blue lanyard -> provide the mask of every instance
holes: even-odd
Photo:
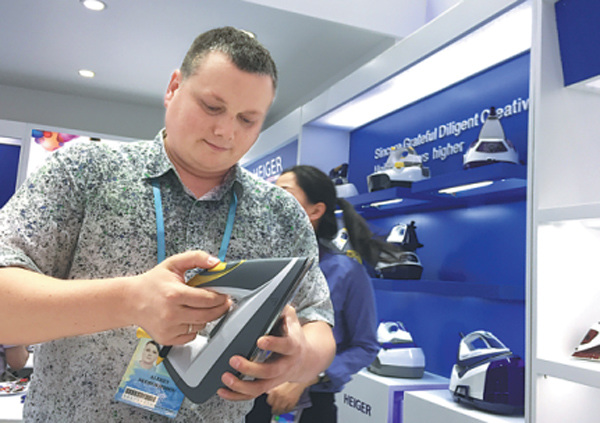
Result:
[[[154,195],[154,201],[156,218],[157,236],[157,254],[158,264],[166,258],[164,222],[163,212],[160,189],[157,180],[152,180],[153,191]],[[232,197],[230,203],[225,231],[219,252],[218,257],[221,261],[224,261],[232,232],[237,206],[238,199],[234,190],[232,190]]]

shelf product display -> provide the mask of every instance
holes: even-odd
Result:
[[[492,106],[489,114],[483,124],[478,137],[469,147],[463,158],[463,167],[466,169],[470,168],[498,162],[503,162],[519,164],[519,155],[514,145],[505,135],[504,130],[494,107]]]
[[[531,323],[529,376],[530,408],[529,417],[532,422],[556,423],[570,421],[589,423],[599,421],[597,412],[600,387],[600,369],[593,360],[573,359],[574,348],[584,350],[583,345],[578,345],[593,323],[598,321],[598,297],[599,293],[597,255],[600,248],[600,234],[598,224],[600,216],[598,181],[595,172],[599,152],[598,135],[600,123],[596,117],[600,103],[597,88],[587,83],[598,74],[598,28],[592,24],[600,19],[600,4],[596,1],[581,0],[573,1],[559,0],[555,2],[536,1],[535,15],[537,19],[533,36],[531,76],[536,107],[532,111],[533,130],[530,139],[533,148],[531,180],[534,187],[531,204],[531,281],[530,285]]]
[[[345,198],[359,194],[354,184],[348,182],[347,174],[348,174],[348,163],[344,163],[330,170],[329,176],[333,183],[336,189],[336,193],[339,198]]]
[[[388,257],[388,254],[382,255],[381,260],[375,267],[375,271],[378,276],[382,278],[399,279],[410,279],[415,280],[420,279],[423,271],[423,267],[415,251],[424,246],[417,239],[415,222],[413,221],[409,224],[399,224],[393,227],[386,241],[396,245],[402,249],[393,257]]]
[[[423,162],[421,156],[411,147],[402,147],[394,146],[391,147],[389,156],[382,169],[371,174],[367,177],[369,192],[371,192],[398,186],[409,187],[415,182],[421,181],[430,178],[430,171],[428,167],[423,166]]]
[[[501,341],[488,331],[478,330],[468,334],[461,339],[459,346],[457,361],[452,370],[449,388],[456,402],[463,402],[483,410],[501,414],[522,414],[524,410],[525,372],[523,359],[514,355]]]
[[[523,356],[525,339],[525,258],[524,239],[526,216],[527,166],[500,159],[464,170],[462,157],[471,141],[492,131],[481,131],[489,115],[502,117],[501,129],[513,137],[524,164],[527,160],[527,112],[511,106],[514,102],[528,104],[528,54],[523,54],[449,89],[351,132],[349,139],[349,180],[356,185],[361,193],[347,199],[378,233],[389,231],[387,241],[401,244],[412,231],[412,253],[419,274],[407,275],[408,265],[404,262],[404,275],[392,273],[400,268],[389,267],[385,276],[380,271],[373,280],[380,321],[402,320],[413,332],[429,334],[419,344],[427,360],[429,371],[445,376],[456,362],[456,345],[448,339],[447,332],[470,331],[482,326],[501,335],[519,356]],[[410,144],[430,170],[430,178],[375,190],[365,186],[369,176],[383,168],[381,161],[389,158],[402,145]],[[417,225],[425,248],[414,252],[423,245],[415,238]],[[521,368],[521,395],[524,391],[524,367]],[[490,110],[488,104],[510,104]],[[452,401],[447,407],[468,408]],[[484,418],[495,415],[477,409]],[[519,410],[523,411],[524,399],[522,394]],[[494,374],[504,371],[506,367],[498,367]],[[505,75],[512,75],[514,79],[506,80]],[[503,315],[502,323],[496,318]]]
[[[575,352],[571,355],[576,358],[595,360],[600,360],[600,336],[598,336],[600,333],[600,323],[595,323],[588,331],[585,336],[580,343],[575,349]]]
[[[483,326],[505,338],[518,356],[523,356],[525,339],[525,259],[524,238],[526,217],[527,167],[513,162],[498,160],[467,169],[463,168],[463,156],[469,144],[478,138],[489,114],[501,116],[502,130],[511,136],[523,162],[527,162],[527,112],[512,106],[515,102],[528,104],[528,55],[523,54],[449,89],[351,132],[349,148],[350,179],[362,193],[347,199],[378,233],[394,234],[398,245],[402,242],[410,223],[419,229],[419,240],[427,247],[417,250],[421,274],[399,280],[396,276],[378,274],[373,280],[380,321],[402,320],[413,333],[428,333],[419,343],[426,357],[429,371],[447,376],[456,361],[456,346],[447,333],[469,332]],[[390,160],[389,156],[400,146],[410,144],[430,170],[430,178],[384,189],[372,190],[365,186],[369,176],[383,168],[382,159]],[[470,408],[450,400],[449,408]],[[474,409],[485,419],[496,414]],[[524,392],[524,367],[521,367],[521,393]],[[490,104],[512,105],[489,109]],[[524,408],[522,395],[520,409]]]
[[[379,321],[401,321],[414,333],[427,333],[418,343],[427,359],[428,371],[445,376],[456,362],[456,345],[449,333],[467,332],[483,327],[501,336],[517,355],[524,356],[526,297],[526,224],[528,172],[529,79],[530,57],[526,48],[460,79],[456,83],[399,106],[394,111],[361,125],[338,128],[321,118],[349,99],[356,97],[358,88],[349,86],[361,76],[333,88],[302,108],[299,129],[286,131],[296,122],[295,115],[268,133],[277,136],[281,131],[289,139],[296,136],[300,139],[298,161],[328,170],[348,162],[346,177],[358,190],[358,194],[346,198],[369,223],[374,233],[386,236],[395,230],[398,236],[410,221],[418,224],[420,237],[427,248],[405,252],[422,273],[397,279],[391,274],[374,273],[373,281]],[[463,166],[468,147],[475,139],[488,137],[493,143],[499,132],[502,141],[491,146],[494,160],[486,161],[484,166]],[[407,57],[401,42],[383,60],[395,72],[402,67],[396,59]],[[508,1],[495,4],[489,14],[477,19],[477,25],[519,3]],[[447,407],[458,415],[468,408],[453,401],[445,386]],[[519,154],[511,160],[498,152],[512,144]],[[483,3],[467,1],[459,5],[467,15]],[[380,397],[367,402],[368,395],[353,395],[374,408],[384,402]],[[330,155],[314,154],[324,141],[331,145]],[[412,65],[430,54],[421,47],[419,59],[407,59],[406,65]],[[476,410],[469,410],[479,414],[482,420],[500,416]],[[370,378],[384,378],[371,370],[366,372]],[[344,96],[344,101],[331,100],[337,95]],[[501,131],[491,131],[495,122]],[[397,384],[403,379],[389,377]],[[444,37],[445,44],[454,37]],[[486,43],[486,52],[493,49]]]
[[[407,331],[402,322],[381,322],[378,327],[377,332],[377,338],[381,348],[375,360],[367,369],[373,373],[385,376],[404,378],[419,378],[423,377],[425,366],[425,357],[422,348],[418,347],[413,340],[412,335]]]

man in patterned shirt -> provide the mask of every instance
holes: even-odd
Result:
[[[0,288],[5,318],[0,320],[0,342],[15,344],[41,343],[34,355],[34,375],[24,408],[25,422],[173,421],[112,399],[137,343],[135,332],[138,325],[162,345],[186,344],[230,308],[230,297],[183,284],[186,270],[215,266],[234,192],[238,202],[225,260],[318,255],[317,243],[306,215],[293,197],[241,168],[237,163],[256,140],[276,91],[277,71],[268,51],[246,32],[224,27],[200,35],[189,49],[180,69],[173,73],[165,97],[165,127],[154,140],[131,143],[87,143],[59,148],[36,174],[29,178],[0,212]],[[258,347],[279,353],[275,361],[257,364],[235,355],[228,364],[254,381],[242,380],[228,372],[221,377],[226,387],[200,406],[184,400],[175,421],[239,423],[252,406],[252,399],[283,381],[307,381],[329,366],[336,346],[331,333],[332,311],[326,283],[316,264],[312,266],[291,306],[284,311],[285,335],[281,337],[265,336],[258,341]],[[159,189],[162,208],[166,259],[157,265],[160,240],[153,185]]]

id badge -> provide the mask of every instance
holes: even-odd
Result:
[[[158,414],[172,418],[176,417],[185,396],[175,384],[169,375],[159,355],[160,347],[141,327],[137,332],[138,344],[128,366],[115,395],[115,399],[124,403],[144,409]]]

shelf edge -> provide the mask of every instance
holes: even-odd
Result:
[[[433,280],[403,280],[372,278],[374,290],[400,292],[414,292],[435,295],[465,297],[472,297],[486,299],[505,301],[514,301],[525,302],[525,290],[516,286],[476,283]]]
[[[539,376],[548,376],[596,388],[600,388],[600,363],[598,363],[598,370],[590,369],[583,365],[572,364],[551,360],[538,358],[534,360],[534,372]]]
[[[586,204],[540,209],[536,211],[537,222],[542,224],[568,220],[576,220],[583,219],[600,218],[600,203],[589,203],[591,204]]]

